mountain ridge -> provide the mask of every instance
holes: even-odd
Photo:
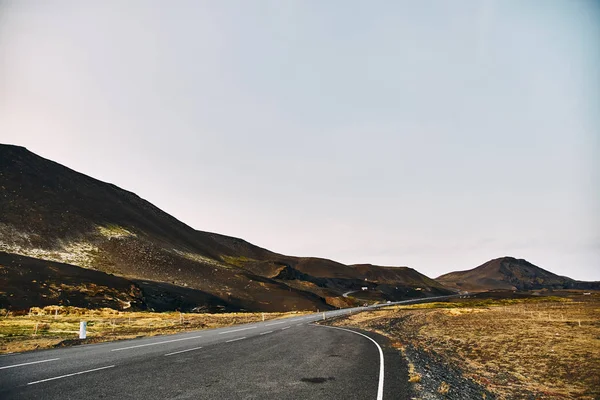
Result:
[[[193,228],[131,192],[80,173],[53,161],[41,157],[20,146],[0,145],[0,187],[3,193],[0,204],[0,250],[8,253],[68,264],[130,279],[149,280],[201,291],[227,304],[235,304],[235,308],[271,311],[287,311],[297,309],[319,309],[354,305],[358,301],[342,297],[343,292],[359,288],[365,283],[364,273],[369,272],[375,281],[370,282],[374,297],[381,300],[396,300],[414,296],[418,297],[451,293],[445,287],[415,271],[401,280],[398,274],[395,282],[377,282],[376,277],[383,271],[374,265],[361,272],[350,266],[320,258],[286,256],[254,245],[242,239],[199,230]]]
[[[566,289],[600,289],[600,282],[589,282],[575,280],[565,276],[561,276],[539,267],[524,259],[519,259],[509,256],[506,256],[490,260],[480,266],[467,270],[449,272],[434,279],[445,286],[456,290],[469,291],[512,290]]]

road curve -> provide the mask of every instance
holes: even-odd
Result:
[[[401,399],[406,397],[405,377],[398,378],[407,369],[396,351],[392,351],[384,337],[362,332],[358,334],[344,329],[330,329],[313,323],[320,320],[363,310],[365,308],[353,308],[230,327],[137,339],[0,356],[0,399],[15,399],[115,398],[124,399],[212,399],[216,398],[237,399]],[[393,365],[385,371],[387,381],[384,385],[384,363]]]

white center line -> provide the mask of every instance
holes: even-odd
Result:
[[[223,332],[220,332],[219,335],[242,331],[251,329],[255,329],[258,327],[254,326],[253,327],[249,327],[237,329],[227,331]]]
[[[281,328],[281,330],[285,330],[290,328],[290,326],[286,326],[288,327]]]
[[[242,338],[230,339],[232,340],[227,340],[226,343],[232,342],[244,339],[246,339],[246,337],[240,337]]]
[[[78,375],[87,373],[101,370],[115,367],[115,365],[110,365],[112,366],[107,366],[89,370],[74,373],[55,377],[32,382],[29,382],[28,385],[32,385],[40,383],[49,381],[63,378]]]
[[[53,359],[49,359],[38,361],[24,363],[6,366],[0,367],[0,371],[1,369],[5,369],[23,366],[35,364],[47,362],[59,360],[59,358],[55,358]]]
[[[263,335],[268,334],[274,332],[272,331],[266,331],[268,332],[263,332],[258,335]]]
[[[196,348],[192,348],[183,350],[170,353],[166,354],[165,355],[165,356],[169,356],[182,353],[191,351],[200,349],[203,347],[194,347]]]
[[[157,342],[144,344],[125,347],[121,348],[113,349],[110,351],[118,351],[136,348],[150,346],[180,341],[194,339],[202,337],[203,336],[193,336],[195,337],[182,338]]]
[[[288,321],[282,321],[280,322],[276,322],[268,324],[265,324],[265,326],[270,326],[280,324],[286,323]]]

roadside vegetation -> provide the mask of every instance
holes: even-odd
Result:
[[[229,313],[211,314],[168,312],[161,313],[145,312],[127,312],[106,308],[93,310],[74,307],[48,306],[43,308],[34,307],[20,315],[16,315],[6,310],[0,310],[0,354],[25,351],[86,343],[93,343],[182,332],[188,330],[207,329],[261,321],[289,317],[300,315],[304,312],[272,313]],[[80,321],[87,321],[87,339],[83,340],[78,339]]]
[[[419,393],[433,377],[434,363],[450,366],[464,377],[480,385],[496,397],[502,399],[600,399],[600,292],[585,296],[580,292],[560,297],[535,297],[511,299],[457,299],[445,302],[398,306],[357,314],[334,322],[335,325],[351,326],[376,331],[389,337],[408,357],[411,379]],[[453,393],[460,398],[461,388],[452,387],[452,383],[443,381],[429,385],[439,388],[436,395],[445,398]]]

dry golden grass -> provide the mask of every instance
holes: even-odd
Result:
[[[414,383],[418,383],[421,381],[422,377],[415,369],[414,364],[413,364],[409,362],[408,364],[409,372],[409,382]]]
[[[568,398],[589,399],[600,398],[600,294],[569,298],[543,298],[495,301],[466,300],[461,303],[424,304],[400,307],[355,315],[336,324],[356,326],[382,332],[395,339],[438,354],[452,364],[461,368],[465,375],[482,384],[502,398],[508,399],[523,398],[534,392],[539,399],[553,399]]]
[[[449,392],[450,388],[450,386],[448,383],[444,382],[442,382],[439,387],[438,389],[438,393],[445,395]]]
[[[109,309],[90,310],[72,307],[49,306],[42,309],[33,307],[28,315],[14,316],[4,311],[0,320],[0,354],[4,353],[19,352],[78,343],[79,321],[87,321],[88,325],[86,343],[91,343],[173,333],[189,330],[207,329],[240,324],[262,321],[263,313],[239,313],[205,314],[170,312],[162,313],[140,312],[125,312]],[[290,312],[288,313],[264,313],[265,320],[302,315],[304,312]]]

